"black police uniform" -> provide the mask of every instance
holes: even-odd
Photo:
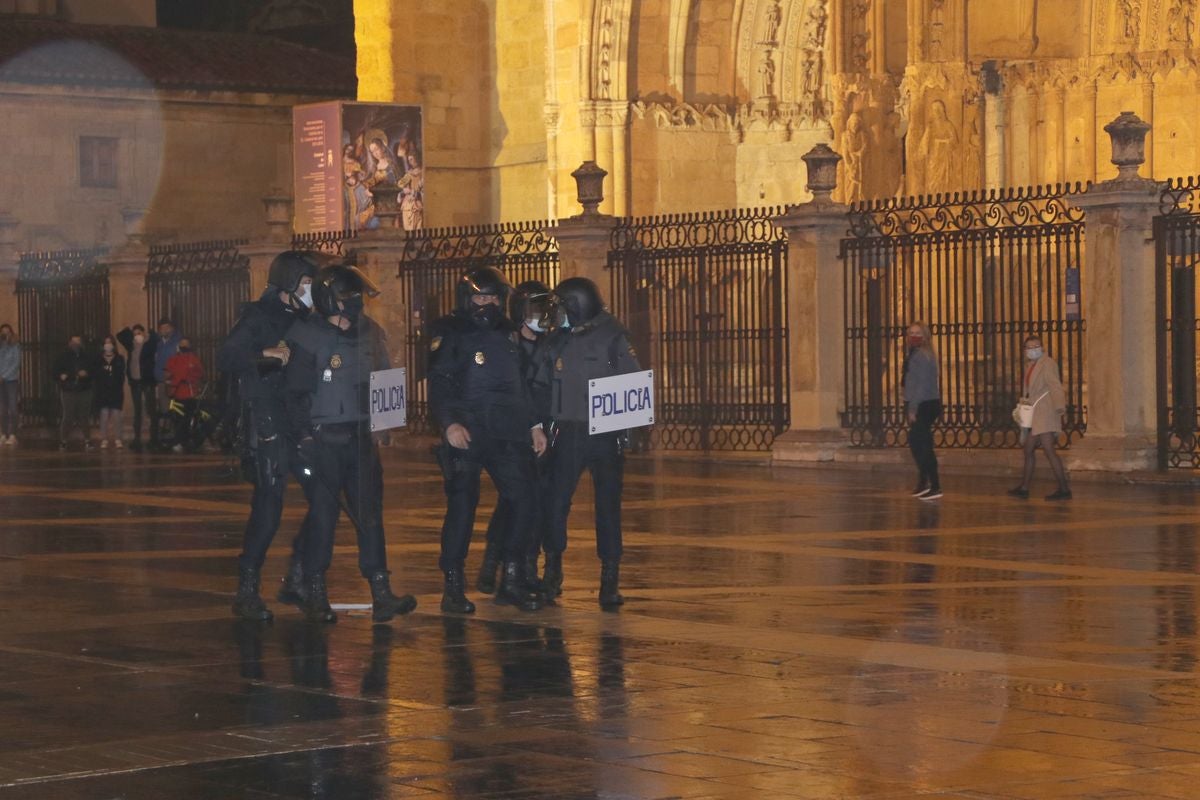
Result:
[[[280,524],[289,472],[296,473],[298,467],[288,425],[282,360],[262,357],[263,350],[277,347],[283,342],[291,326],[306,315],[307,310],[283,303],[279,296],[283,288],[269,285],[259,300],[248,304],[217,353],[217,369],[238,380],[245,451],[243,455],[247,476],[254,484],[250,515],[244,532],[243,549],[238,560],[241,582],[233,610],[236,615],[250,618],[269,619],[271,614],[258,599],[257,581],[270,546]],[[299,603],[300,565],[304,534],[311,517],[307,516],[292,544],[292,565],[279,599]],[[252,595],[248,586],[246,581],[254,581]],[[297,474],[302,486],[307,487],[302,475]]]
[[[621,524],[621,500],[623,489],[623,433],[615,432],[589,435],[588,381],[641,370],[626,330],[611,314],[603,311],[585,322],[552,332],[543,349],[534,383],[539,393],[549,393],[549,414],[553,422],[548,519],[547,566],[543,579],[548,594],[557,593],[561,582],[561,555],[567,545],[567,525],[573,496],[585,468],[591,472],[595,495],[596,549],[602,564],[601,604],[607,606],[622,602],[616,591],[618,567],[623,552]]]
[[[444,441],[440,453],[448,502],[442,530],[440,566],[447,578],[444,609],[468,612],[474,607],[462,598],[463,571],[479,499],[481,471],[486,468],[501,496],[512,508],[513,521],[506,529],[502,546],[504,573],[496,601],[535,611],[541,604],[527,585],[523,567],[534,517],[532,490],[534,475],[531,429],[538,424],[522,364],[516,333],[506,320],[495,325],[479,323],[462,302],[455,312],[434,322],[430,329],[430,351],[428,371],[430,412],[443,431],[455,423],[464,426],[471,436],[467,450],[456,449]]]
[[[495,592],[495,572],[503,553],[503,547],[516,522],[514,508],[509,498],[500,496],[489,522],[486,534],[486,549],[477,584],[478,591],[488,594]],[[528,578],[536,574],[536,561],[546,538],[545,500],[549,495],[549,459],[544,456],[534,460],[534,481],[531,487],[531,502],[533,506],[532,530],[525,536],[528,546],[525,556],[525,569]],[[518,333],[517,338],[522,374],[528,384],[532,381],[536,364],[536,355],[544,335],[532,340]],[[535,414],[540,422],[543,418],[542,409],[535,408]]]
[[[356,529],[360,572],[371,585],[374,621],[381,622],[411,611],[417,604],[411,596],[394,597],[389,586],[382,511],[383,476],[379,453],[369,428],[370,373],[390,367],[383,330],[361,312],[361,296],[354,296],[355,309],[343,312],[353,322],[347,331],[329,321],[331,306],[337,309],[339,287],[358,272],[340,267],[323,269],[314,283],[315,312],[291,328],[286,339],[292,353],[287,369],[290,426],[300,443],[300,453],[310,471],[311,522],[307,532],[303,562],[306,613],[313,621],[336,621],[328,602],[324,576],[331,562],[335,529],[343,498]]]

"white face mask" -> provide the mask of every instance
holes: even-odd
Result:
[[[105,353],[113,353],[114,347],[111,343],[107,343],[103,345],[103,349]]]
[[[143,344],[146,340],[145,336],[141,334],[134,335],[134,342],[139,345]]]
[[[313,306],[313,300],[310,286],[302,285],[298,289],[296,296],[302,305],[311,309]]]
[[[1034,347],[1026,350],[1026,356],[1031,361],[1038,361],[1044,354],[1042,347]]]
[[[531,330],[536,333],[544,333],[545,330],[541,323],[541,317],[526,320],[525,325]]]

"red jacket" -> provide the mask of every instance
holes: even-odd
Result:
[[[199,358],[193,351],[177,353],[168,360],[165,366],[165,375],[171,398],[178,400],[187,400],[195,398],[199,392],[200,386],[204,379],[205,371]]]

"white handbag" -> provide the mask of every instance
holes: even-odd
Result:
[[[1036,400],[1031,402],[1026,398],[1022,398],[1018,403],[1013,412],[1014,421],[1022,428],[1031,429],[1033,426],[1034,415],[1037,404],[1047,396],[1050,392],[1046,391]]]

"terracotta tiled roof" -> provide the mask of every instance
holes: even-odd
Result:
[[[0,19],[0,81],[81,86],[133,86],[149,84],[164,89],[188,89],[279,93],[353,97],[357,89],[354,60],[267,37],[244,34],[199,32],[141,27],[84,25],[37,19]]]

